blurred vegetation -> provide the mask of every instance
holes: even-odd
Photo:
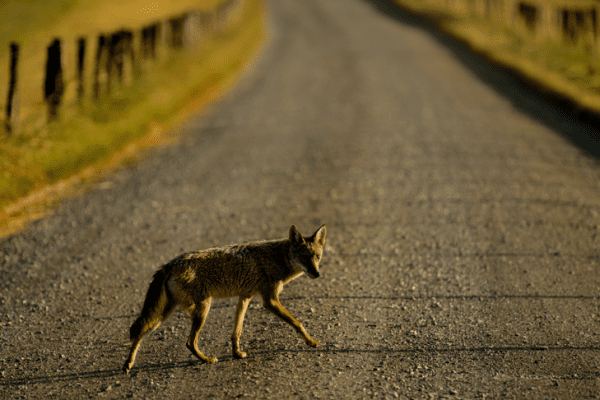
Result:
[[[457,2],[430,0],[393,0],[398,4],[432,20],[446,32],[469,44],[472,49],[485,54],[493,60],[520,72],[529,79],[569,99],[582,108],[600,112],[600,60],[598,44],[580,40],[574,43],[561,39],[551,41],[528,27],[526,23],[517,16],[513,17],[512,27],[499,16],[487,18],[465,10],[457,11],[448,6]]]
[[[224,0],[179,0],[175,1],[157,0],[54,0],[50,1],[38,0],[0,0],[0,57],[4,56],[7,51],[7,45],[9,41],[17,41],[27,46],[47,45],[46,39],[57,36],[67,40],[78,35],[93,35],[118,29],[124,26],[138,27],[146,23],[192,9],[205,10],[212,9]]]
[[[5,56],[8,50],[8,45],[9,41],[21,41],[25,39],[34,38],[41,32],[45,32],[54,25],[75,6],[78,0],[53,0],[50,7],[48,1],[30,0],[2,0],[0,3],[0,57]]]
[[[240,17],[232,24],[210,36],[205,37],[200,45],[192,50],[169,50],[165,60],[155,65],[145,64],[141,78],[131,80],[129,85],[116,85],[112,94],[103,96],[96,102],[88,101],[81,105],[73,104],[67,105],[56,122],[23,128],[15,135],[3,135],[0,140],[0,210],[20,197],[79,172],[92,165],[101,166],[110,162],[112,156],[132,143],[139,148],[157,141],[156,137],[148,138],[153,125],[167,126],[174,123],[188,105],[201,99],[205,101],[231,83],[240,69],[247,64],[262,40],[263,34],[262,2],[258,0],[249,0]],[[76,15],[93,10],[87,2],[84,10],[75,11],[75,1],[57,1],[69,15]],[[29,0],[23,8],[23,15],[34,14],[43,8],[44,1]],[[27,43],[27,30],[22,27],[11,31],[4,30],[3,35],[22,35]],[[126,3],[140,7],[149,3],[144,1],[124,0],[120,1],[108,0],[101,3]],[[50,18],[39,25],[30,22],[26,24],[53,31],[53,25]],[[4,7],[16,7],[13,1],[0,2],[0,15],[4,15]],[[179,7],[183,2],[186,10],[192,9],[199,1],[177,2]],[[9,215],[5,212],[0,211],[0,225],[7,223]],[[27,68],[21,64],[21,79],[28,79]],[[214,6],[219,0],[199,2],[204,5]],[[122,26],[118,21],[112,21],[111,28],[116,29]],[[155,14],[145,17],[150,21],[156,21]],[[61,18],[60,13],[55,10],[57,18]],[[40,35],[41,31],[30,36]]]

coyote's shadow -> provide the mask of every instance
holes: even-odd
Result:
[[[409,356],[413,358],[422,355],[479,353],[490,354],[539,352],[541,354],[547,354],[566,351],[600,351],[600,346],[514,346],[448,347],[449,348],[423,347],[402,349],[384,348],[368,349],[352,347],[333,347],[325,345],[320,348],[312,349],[301,348],[295,349],[283,348],[255,350],[244,360],[236,360],[230,355],[221,354],[219,363],[258,363],[269,361],[278,355],[287,354],[299,355],[304,353],[327,354],[385,354],[389,358],[400,357],[404,359]],[[196,359],[182,361],[147,363],[142,363],[129,373],[129,378],[125,376],[121,368],[82,372],[64,373],[49,375],[28,376],[17,378],[5,378],[0,381],[0,387],[7,387],[36,384],[51,384],[59,382],[70,382],[86,380],[120,377],[124,379],[134,378],[140,374],[156,371],[162,372],[190,368],[214,368],[216,364],[206,364]],[[589,374],[572,379],[590,379]],[[594,379],[600,377],[599,373],[592,373]]]

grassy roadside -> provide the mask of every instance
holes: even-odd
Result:
[[[155,20],[162,19],[172,15],[192,9],[203,10],[211,10],[224,0],[180,0],[170,2],[162,0],[151,1],[143,0],[53,0],[50,7],[47,1],[37,0],[0,0],[0,61],[4,63],[9,41],[15,40],[36,52],[38,47],[42,49],[46,46],[51,38],[57,36],[67,40],[83,35],[94,35],[100,32],[106,32],[129,26],[138,27]]]
[[[578,109],[596,114],[600,114],[600,55],[585,49],[585,45],[574,46],[546,41],[537,40],[525,31],[519,31],[497,22],[459,13],[454,13],[440,5],[418,0],[391,0],[402,7],[431,20],[444,32],[469,45],[473,51],[480,53],[497,63],[517,72],[539,87],[569,101]]]
[[[64,74],[67,82],[75,80],[76,47],[74,42],[80,37],[88,37],[88,49],[86,57],[86,81],[90,83],[94,54],[94,47],[98,34],[112,32],[122,28],[139,28],[147,24],[193,9],[200,11],[212,11],[225,0],[179,0],[175,2],[160,0],[149,2],[145,0],[54,0],[50,6],[45,0],[0,0],[0,66],[7,66],[0,69],[0,107],[5,107],[5,103],[9,69],[9,42],[16,41],[21,45],[19,52],[19,63],[20,77],[18,85],[20,131],[29,131],[40,128],[44,124],[42,90],[46,57],[46,48],[56,36],[62,40],[62,53]],[[64,100],[72,102],[75,96],[75,86],[67,84]],[[4,112],[1,112],[0,119],[4,119]]]
[[[88,105],[84,111],[67,116],[41,131],[24,132],[14,137],[2,139],[2,150],[0,154],[0,215],[0,237],[20,228],[24,222],[40,214],[55,201],[71,191],[70,187],[79,187],[102,177],[106,171],[135,160],[140,150],[162,141],[167,128],[179,122],[190,109],[199,107],[214,98],[229,86],[259,48],[264,36],[263,5],[261,0],[249,0],[244,12],[234,24],[205,41],[199,49],[170,55],[169,59],[158,68],[148,67],[142,79],[138,79],[129,87],[121,87],[115,94],[96,105]]]

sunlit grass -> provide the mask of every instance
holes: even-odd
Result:
[[[20,119],[26,124],[41,125],[40,111],[43,107],[42,87],[44,79],[46,48],[55,37],[61,39],[63,65],[65,80],[75,80],[76,41],[80,36],[88,39],[88,49],[85,62],[87,66],[86,75],[90,75],[94,57],[93,48],[99,34],[112,32],[122,28],[131,29],[138,29],[146,24],[156,22],[189,10],[210,11],[224,0],[180,0],[176,1],[158,0],[51,0],[0,0],[0,106],[4,107],[6,84],[8,83],[9,43],[15,41],[20,44],[19,67],[21,78],[18,85]],[[3,111],[0,118],[4,118]]]
[[[538,84],[549,87],[583,107],[600,111],[600,97],[596,95],[600,89],[600,56],[596,50],[582,41],[577,44],[570,44],[563,41],[551,42],[528,30],[525,25],[517,21],[510,23],[503,21],[500,15],[494,15],[490,18],[479,17],[464,9],[453,9],[448,6],[451,2],[424,0],[393,0],[397,3],[434,20],[446,31],[468,43],[475,50],[486,54],[493,59],[519,71]],[[465,7],[467,3],[461,2]]]
[[[199,47],[192,50],[171,51],[159,65],[148,63],[143,66],[144,73],[129,85],[115,85],[114,93],[109,97],[104,96],[98,103],[87,101],[81,109],[74,106],[63,112],[57,122],[1,139],[0,164],[0,208],[34,190],[55,182],[94,164],[105,162],[115,153],[133,141],[143,138],[149,131],[150,123],[169,124],[189,102],[208,93],[222,89],[251,57],[262,39],[262,3],[258,0],[249,0],[245,10],[236,23],[211,37],[207,37]]]

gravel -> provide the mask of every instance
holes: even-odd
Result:
[[[599,133],[591,127],[577,123],[553,106],[544,103],[509,74],[470,54],[465,48],[393,7],[380,10],[384,2],[352,0],[302,1],[282,0],[270,3],[270,37],[254,65],[228,96],[180,128],[178,144],[155,150],[150,156],[82,195],[62,202],[53,214],[32,224],[28,230],[0,241],[0,392],[4,398],[340,398],[438,399],[479,398],[597,398],[599,390],[599,289],[600,168],[597,161],[565,138]],[[310,233],[327,222],[327,245],[318,281],[302,277],[285,286],[280,301],[322,345],[315,349],[307,347],[290,328],[263,309],[256,298],[248,308],[241,343],[249,358],[235,361],[229,353],[236,299],[215,300],[201,335],[200,348],[221,361],[212,365],[200,364],[184,346],[191,323],[179,311],[144,341],[129,377],[120,372],[128,350],[128,329],[138,314],[153,271],[181,252],[243,241],[282,237],[293,223],[304,233]]]

